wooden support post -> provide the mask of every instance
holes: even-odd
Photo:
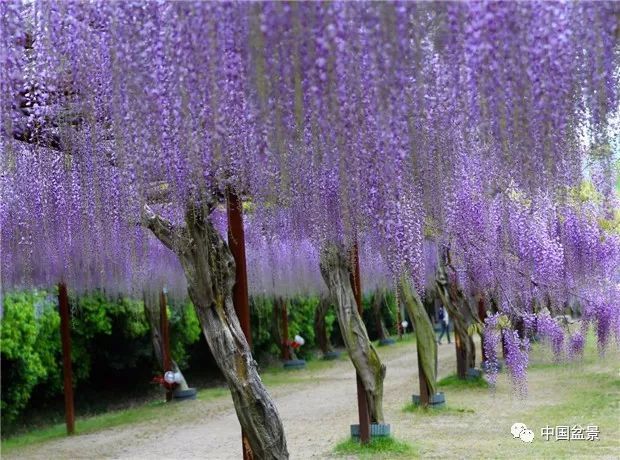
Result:
[[[457,374],[460,379],[466,379],[467,375],[466,351],[465,344],[461,341],[461,336],[455,332],[454,335],[455,342],[455,346],[457,366]]]
[[[478,303],[478,313],[480,321],[484,324],[486,317],[486,310],[485,305],[484,296],[485,295],[481,294]],[[484,335],[480,333],[481,343],[481,361],[483,364],[486,360],[486,354],[484,346]]]
[[[358,408],[360,431],[360,440],[361,444],[366,444],[370,442],[371,435],[370,432],[370,419],[366,392],[359,374],[357,374],[357,390]],[[362,315],[363,310],[359,260],[358,247],[356,242],[351,249],[352,265],[350,279],[358,309],[359,314]]]
[[[58,296],[61,324],[61,335],[63,362],[63,375],[65,406],[65,415],[67,434],[72,435],[75,431],[75,422],[74,399],[72,380],[71,343],[70,329],[71,325],[69,305],[67,289],[65,284],[61,282],[58,286],[59,292]]]
[[[167,303],[166,294],[163,289],[160,294],[160,325],[162,345],[163,372],[165,373],[172,370],[170,348],[169,323],[167,313]],[[167,390],[166,395],[166,401],[171,401],[173,396],[172,390]]]
[[[280,298],[281,322],[282,343],[281,347],[281,356],[284,361],[288,361],[291,360],[291,357],[289,345],[288,317],[287,306],[286,301],[282,298]]]
[[[235,262],[235,283],[233,287],[233,304],[243,332],[250,348],[252,344],[251,336],[249,303],[245,249],[245,242],[242,209],[242,203],[238,195],[228,188],[226,195],[227,199],[228,235],[228,244]],[[245,433],[242,430],[242,447],[244,460],[252,460],[254,457],[249,441]]]
[[[229,190],[227,194],[228,238],[228,244],[235,261],[235,283],[233,287],[233,303],[242,329],[249,345],[251,348],[251,341],[250,318],[246,262],[244,229],[243,224],[242,203],[238,196],[233,192]]]

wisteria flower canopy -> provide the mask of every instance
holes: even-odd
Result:
[[[148,279],[183,290],[183,275],[174,255],[139,226],[144,204],[180,225],[188,202],[211,203],[215,222],[227,187],[243,197],[255,241],[256,260],[264,261],[272,251],[305,254],[312,260],[324,241],[361,242],[385,280],[407,271],[421,290],[425,284],[425,238],[452,249],[464,284],[474,289],[502,289],[505,298],[527,300],[551,292],[556,303],[576,293],[590,299],[617,290],[618,237],[599,229],[595,220],[617,204],[608,154],[595,157],[603,203],[587,212],[565,198],[583,180],[583,165],[591,146],[617,150],[617,134],[609,120],[618,113],[618,2],[463,2],[455,3],[355,2],[236,3],[230,2],[4,2],[0,4],[2,198],[0,203],[3,289],[52,284],[63,278],[75,288],[143,289]],[[271,281],[256,262],[255,280]],[[316,280],[317,272],[298,270]]]
[[[601,351],[620,334],[620,234],[611,223],[619,211],[613,164],[619,148],[618,118],[620,2],[264,2],[94,2],[9,0],[0,3],[0,219],[1,231],[0,290],[49,286],[63,279],[76,291],[97,289],[126,294],[159,290],[165,284],[172,295],[190,297],[208,345],[230,389],[245,440],[257,458],[288,458],[285,434],[276,406],[263,384],[234,307],[235,263],[225,239],[227,197],[241,202],[246,221],[250,291],[279,296],[323,290],[323,280],[334,302],[343,339],[356,370],[370,421],[384,423],[382,404],[385,370],[360,317],[355,248],[359,248],[366,287],[397,284],[416,328],[419,372],[427,398],[435,392],[437,351],[433,329],[419,295],[431,289],[457,317],[453,302],[486,299],[494,313],[472,324],[484,332],[484,348],[493,379],[499,341],[507,351],[506,364],[513,379],[523,391],[529,346],[526,330],[549,341],[557,356],[580,354],[589,325],[595,326]],[[581,328],[567,339],[552,314],[573,301],[581,305]],[[462,321],[457,332],[475,355],[473,340]],[[579,198],[584,185],[594,190],[586,200]]]

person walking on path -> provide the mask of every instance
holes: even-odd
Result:
[[[441,340],[445,333],[448,343],[451,343],[450,337],[449,326],[449,317],[447,312],[443,305],[441,305],[438,312],[439,320],[441,327],[441,331],[437,343],[441,345]]]

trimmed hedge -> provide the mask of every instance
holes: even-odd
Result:
[[[113,385],[148,385],[154,372],[160,372],[154,359],[149,325],[146,319],[142,302],[123,297],[112,299],[100,291],[69,300],[72,307],[72,358],[74,385],[98,388]],[[27,406],[34,394],[38,402],[62,394],[62,363],[57,292],[38,290],[25,292],[12,292],[5,295],[2,320],[0,324],[0,356],[2,365],[1,384],[1,402],[3,431],[14,422]],[[169,311],[172,355],[181,367],[186,367],[189,360],[188,347],[199,339],[201,332],[197,317],[191,304],[169,306]]]
[[[142,388],[147,389],[154,374],[161,372],[153,354],[150,328],[144,312],[143,302],[125,297],[111,298],[102,291],[77,297],[71,294],[72,322],[71,326],[74,385],[97,395],[111,389],[132,389],[139,393]],[[56,289],[6,293],[3,300],[3,316],[0,323],[1,403],[3,435],[11,431],[25,410],[45,406],[47,401],[62,396],[62,364],[57,293]],[[194,371],[206,371],[211,377],[219,374],[208,354],[197,316],[191,303],[177,304],[171,303],[167,306],[170,325],[172,356],[187,375],[190,362]],[[280,347],[278,341],[280,318],[274,311],[274,299],[262,296],[251,298],[251,316],[253,352],[259,362],[266,364],[280,358]],[[314,313],[319,300],[318,296],[288,298],[289,340],[299,333],[305,340],[305,344],[296,352],[300,359],[311,359],[317,347],[314,328]],[[327,312],[326,321],[327,332],[334,344],[339,347],[342,343],[334,309]],[[396,314],[393,297],[388,295],[388,307],[382,310],[383,318],[389,331],[395,332]],[[363,298],[364,316],[371,339],[375,339],[375,319],[371,311],[371,296]]]

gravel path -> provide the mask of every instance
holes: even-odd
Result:
[[[229,396],[217,400],[185,402],[182,410],[174,414],[169,425],[153,421],[125,426],[53,441],[12,452],[7,458],[89,458],[139,459],[156,457],[175,459],[241,459],[240,428]],[[349,425],[357,421],[355,373],[352,364],[347,360],[331,362],[328,367],[317,370],[291,371],[292,385],[273,385],[269,389],[275,400],[285,428],[291,459],[327,458],[334,445],[348,437]],[[411,342],[392,347],[383,347],[379,349],[387,369],[384,393],[384,406],[386,421],[391,422],[417,388],[417,366],[415,358],[415,346]],[[454,346],[439,346],[442,374],[443,367],[453,366]]]

